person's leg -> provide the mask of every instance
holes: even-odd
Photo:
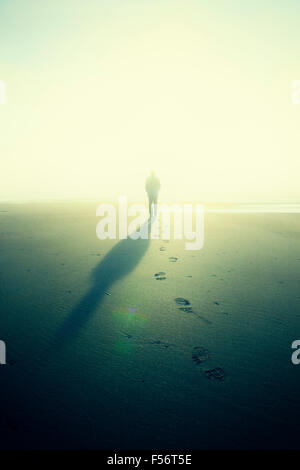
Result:
[[[149,194],[148,196],[149,202],[149,212],[150,218],[152,216],[151,212],[152,204],[152,198]]]
[[[154,216],[158,215],[157,214],[157,198],[156,196],[153,200],[154,212]]]

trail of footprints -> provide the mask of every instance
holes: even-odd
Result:
[[[205,348],[201,346],[195,346],[192,351],[192,361],[198,366],[203,366],[203,364],[211,358],[211,353]],[[207,323],[211,324],[212,322],[208,320],[204,317],[194,312],[189,300],[182,297],[178,297],[174,299],[174,300],[177,305],[179,310],[186,313],[190,313],[201,319]],[[206,377],[210,380],[223,381],[226,375],[224,371],[221,367],[214,367],[212,368],[204,369],[204,373]],[[158,345],[164,348],[168,348],[174,345],[158,340],[154,341],[144,341],[142,342],[154,345]],[[166,272],[159,272],[154,274],[154,278],[157,280],[166,280]],[[174,263],[178,261],[178,257],[170,256],[169,261]],[[163,252],[166,251],[166,248],[162,246],[159,251]],[[132,338],[132,335],[125,335],[128,339]],[[219,302],[213,302],[217,305],[219,305]],[[188,277],[193,277],[191,276],[185,276]]]
[[[203,364],[210,360],[212,355],[207,349],[201,346],[195,346],[192,350],[192,360],[196,366],[203,366]],[[136,338],[132,335],[124,332],[122,334],[128,339],[133,341],[139,344],[146,344],[158,346],[164,349],[173,348],[171,347],[177,346],[164,341],[158,340],[145,340]],[[221,367],[214,367],[202,369],[203,374],[210,380],[221,381],[225,379],[226,375],[224,371]]]
[[[154,274],[154,277],[155,279],[160,281],[165,280],[167,279],[166,274],[165,272],[158,272]],[[178,261],[179,259],[179,258],[174,256],[170,256],[169,258],[169,262],[174,263]],[[160,252],[164,252],[166,251],[166,247],[164,246],[162,246],[159,248]],[[163,240],[164,243],[169,243],[169,240]]]
[[[192,354],[192,358],[193,362],[197,365],[201,365],[209,359],[210,359],[211,355],[209,351],[203,347],[201,346],[197,346],[193,348]],[[204,372],[207,378],[215,380],[220,381],[224,380],[225,376],[225,374],[224,370],[220,367],[214,367],[216,368],[209,369],[205,369]]]

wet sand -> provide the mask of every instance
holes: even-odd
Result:
[[[170,448],[174,449],[265,448],[297,448],[300,413],[298,394],[300,367],[291,363],[291,343],[300,337],[300,214],[208,213],[205,218],[205,245],[201,251],[185,251],[183,240],[122,241],[96,239],[96,205],[91,203],[74,204],[0,205],[0,287],[1,305],[0,338],[6,342],[8,364],[0,367],[2,413],[0,419],[0,448]]]

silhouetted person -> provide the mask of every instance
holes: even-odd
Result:
[[[150,175],[146,180],[146,191],[148,195],[149,203],[149,210],[150,218],[152,215],[152,204],[154,204],[154,208],[153,215],[156,215],[157,209],[157,201],[158,195],[160,188],[160,182],[156,175],[154,171],[152,171]]]

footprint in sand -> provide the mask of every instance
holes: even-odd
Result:
[[[181,307],[178,309],[184,312],[190,313],[194,313],[192,309],[192,307]]]
[[[212,322],[201,315],[193,311],[191,304],[190,304],[189,300],[179,297],[174,299],[177,304],[181,306],[177,309],[186,313],[190,313],[194,315],[199,319],[203,321],[208,324],[211,324]]]
[[[219,367],[216,367],[216,368],[208,370],[205,370],[205,374],[207,378],[216,380],[220,381],[224,380],[225,376],[225,373],[223,369]]]
[[[178,260],[178,258],[176,257],[169,257],[169,261],[172,262],[177,262]]]
[[[180,305],[190,305],[190,303],[187,299],[179,297],[174,299],[177,304]]]
[[[210,356],[210,354],[208,350],[203,347],[199,346],[197,346],[193,348],[192,359],[198,366],[200,364],[207,360]]]
[[[195,313],[190,305],[190,303],[187,299],[178,297],[180,298],[176,298],[175,301],[178,305],[180,305],[182,306],[178,308],[179,310],[184,312],[186,313],[190,313],[195,314]]]
[[[211,355],[209,351],[205,348],[201,346],[197,346],[193,348],[192,354],[192,358],[193,362],[197,365],[201,365],[201,364],[209,359]],[[217,367],[210,369],[206,369],[204,372],[205,376],[209,379],[220,381],[224,380],[224,379],[226,375],[224,371],[221,367]]]
[[[165,280],[166,278],[166,273],[164,272],[161,272],[154,274],[155,279],[158,280]]]

